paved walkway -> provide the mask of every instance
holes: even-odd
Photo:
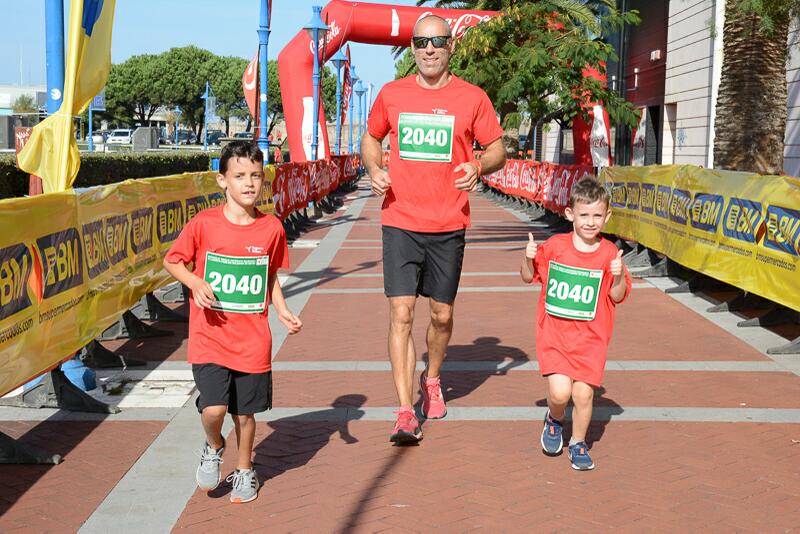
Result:
[[[304,332],[291,338],[275,326],[275,409],[259,418],[255,464],[264,485],[257,502],[231,506],[226,485],[209,494],[195,490],[193,475],[202,434],[190,390],[179,388],[192,378],[186,361],[185,324],[159,323],[177,334],[167,338],[106,343],[120,354],[149,361],[148,367],[125,371],[133,385],[124,390],[129,407],[114,416],[0,408],[0,430],[65,457],[59,466],[0,466],[0,532],[324,532],[431,531],[545,532],[549,531],[780,532],[800,530],[800,356],[766,356],[765,348],[785,343],[784,337],[764,329],[737,329],[738,315],[706,313],[715,296],[665,294],[662,290],[676,284],[666,279],[637,280],[629,302],[620,307],[604,388],[598,396],[589,438],[597,468],[591,472],[573,472],[565,455],[551,459],[541,454],[538,438],[545,409],[544,384],[536,371],[533,330],[537,289],[522,285],[517,273],[528,230],[545,239],[545,228],[476,194],[453,336],[443,379],[449,411],[446,419],[425,424],[423,444],[410,448],[393,447],[388,441],[396,405],[386,353],[387,305],[382,293],[379,204],[363,184],[342,209],[296,242],[290,252],[293,269],[283,283],[291,308],[304,319]],[[419,302],[414,332],[419,354],[423,354],[427,302]],[[228,450],[223,468],[233,468],[234,450]]]

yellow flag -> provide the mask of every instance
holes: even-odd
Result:
[[[67,42],[67,54],[62,105],[58,111],[33,128],[30,139],[18,156],[19,166],[23,171],[42,177],[44,192],[59,192],[71,187],[80,167],[80,156],[73,131],[72,117],[83,112],[91,100],[105,86],[111,66],[111,42],[115,0],[71,0]]]

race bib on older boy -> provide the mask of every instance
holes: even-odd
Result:
[[[207,252],[204,273],[204,280],[210,284],[217,299],[211,306],[212,310],[239,313],[263,313],[266,308],[269,256],[229,256]]]
[[[453,135],[455,116],[411,113],[400,113],[398,124],[399,158],[406,160],[437,162],[452,162]]]
[[[595,318],[599,292],[603,276],[603,270],[586,269],[564,265],[550,260],[548,271],[545,305],[545,311],[554,316],[568,319],[590,321]]]

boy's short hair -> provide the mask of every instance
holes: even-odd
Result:
[[[252,162],[257,162],[263,165],[264,161],[264,155],[260,148],[253,142],[246,140],[240,140],[238,141],[233,141],[224,146],[221,153],[220,162],[219,173],[224,175],[227,171],[228,161],[232,158],[236,158],[240,157],[245,158]]]
[[[599,201],[603,203],[608,207],[610,200],[610,196],[606,188],[597,180],[593,177],[589,176],[585,176],[574,183],[569,200],[569,207],[572,208],[579,202],[590,204]]]

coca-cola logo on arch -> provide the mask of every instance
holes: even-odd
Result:
[[[450,18],[444,17],[446,22],[450,25],[452,34],[456,39],[461,38],[467,29],[480,23],[491,19],[492,17],[488,15],[481,15],[474,13],[465,13],[456,18]],[[433,12],[427,11],[421,14],[418,18],[417,21],[427,16],[435,14]]]

